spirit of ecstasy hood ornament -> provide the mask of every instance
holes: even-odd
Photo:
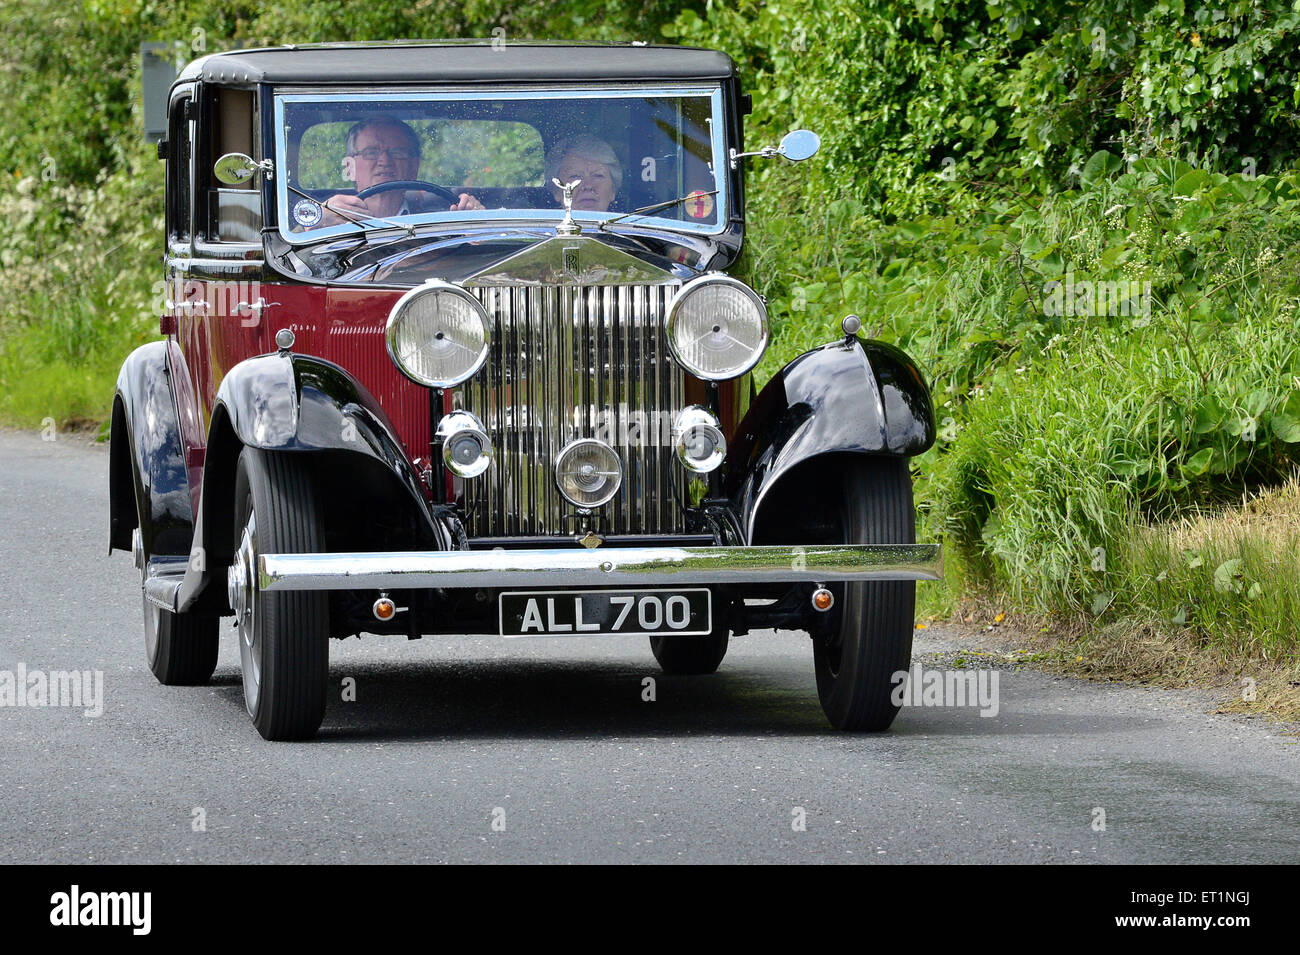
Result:
[[[572,203],[574,190],[581,184],[582,179],[576,179],[566,184],[561,182],[557,179],[552,179],[553,184],[563,192],[562,200],[565,211],[565,217],[557,227],[557,235],[576,235],[581,233],[581,227],[572,220]]]

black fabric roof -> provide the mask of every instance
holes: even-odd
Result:
[[[720,52],[686,47],[524,42],[507,42],[503,49],[494,49],[489,41],[430,41],[383,43],[316,44],[215,54],[190,63],[178,77],[178,82],[196,79],[242,87],[259,83],[327,85],[363,83],[441,83],[577,81],[714,80],[732,76],[734,67],[730,57]]]

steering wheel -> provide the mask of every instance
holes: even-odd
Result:
[[[419,180],[394,180],[377,184],[361,191],[356,194],[359,199],[364,200],[374,195],[397,190],[417,190],[429,192],[442,196],[448,200],[452,206],[460,202],[460,197],[449,189],[445,187],[431,182]]]

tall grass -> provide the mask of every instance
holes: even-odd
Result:
[[[49,320],[15,326],[0,342],[0,422],[20,427],[43,428],[52,422],[59,430],[97,427],[106,421],[111,408],[114,380],[125,356],[137,346],[158,337],[157,322],[141,316],[113,315],[111,309],[96,306],[94,294],[65,293],[50,295],[33,295],[31,305],[45,308]]]
[[[161,276],[160,163],[136,155],[130,168],[103,177],[92,187],[80,187],[32,176],[0,183],[0,304],[0,423],[39,428],[52,421],[60,428],[94,425],[105,420],[111,407],[113,382],[124,357],[136,346],[157,336],[157,303],[151,292]]]
[[[1202,641],[1244,655],[1300,662],[1296,634],[1300,613],[1300,483],[1294,475],[1285,485],[1249,498],[1238,507],[1184,515],[1173,523],[1137,526],[1122,557],[1120,596],[1114,613],[1157,622],[1166,630],[1182,629],[1195,634]]]
[[[1111,619],[1123,610],[1156,605],[1133,591],[1153,556],[1132,548],[1142,530],[1282,481],[1300,458],[1300,218],[1292,176],[1254,179],[1214,175],[1171,159],[1142,161],[1126,173],[1108,159],[1083,189],[1030,201],[992,197],[981,215],[885,224],[843,199],[816,210],[791,210],[784,200],[760,206],[746,268],[776,313],[772,349],[759,371],[769,374],[796,354],[833,337],[844,313],[858,313],[868,331],[908,349],[932,383],[939,420],[939,446],[913,463],[923,533],[948,545],[950,583],[926,599],[929,608],[950,608],[959,595],[983,592],[1025,609]],[[1051,307],[1052,282],[1139,282],[1150,289],[1150,309],[1132,308],[1133,314],[1064,314]],[[1242,603],[1242,618],[1265,628],[1256,636],[1270,646],[1295,645],[1296,628],[1285,586],[1268,590],[1263,601],[1245,608],[1248,589],[1216,591],[1215,615]],[[1272,538],[1241,554],[1242,566],[1265,566],[1284,543]],[[1249,630],[1207,628],[1231,642]]]

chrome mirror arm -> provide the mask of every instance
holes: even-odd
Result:
[[[816,154],[820,147],[820,137],[812,131],[801,129],[786,134],[778,146],[766,146],[755,152],[738,152],[733,148],[729,150],[730,166],[733,170],[737,168],[741,159],[754,156],[769,158],[780,155],[792,162],[801,162]]]
[[[739,161],[744,158],[753,157],[771,158],[779,154],[778,147],[772,146],[766,146],[756,151],[748,152],[738,152],[733,146],[729,151],[729,162],[730,168],[734,170],[739,167]]]

